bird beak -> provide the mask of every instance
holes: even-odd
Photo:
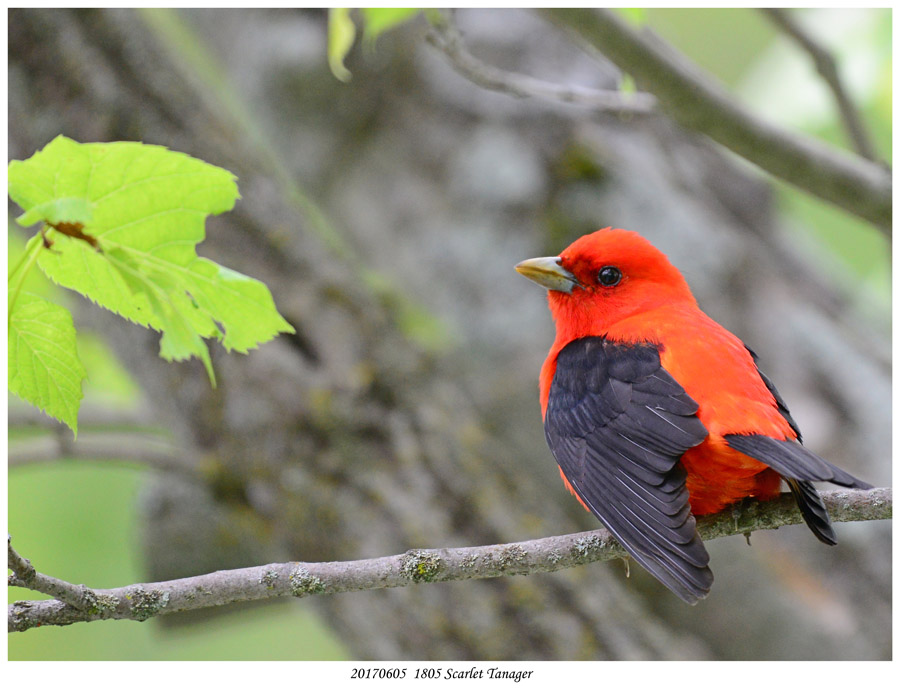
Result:
[[[571,294],[572,290],[580,284],[575,276],[561,266],[559,257],[542,257],[525,260],[515,266],[516,271],[530,280],[549,289]]]

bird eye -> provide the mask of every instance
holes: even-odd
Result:
[[[598,273],[598,280],[600,284],[606,287],[612,287],[618,284],[622,278],[622,273],[616,266],[604,266]]]

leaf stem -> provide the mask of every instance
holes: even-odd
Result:
[[[29,248],[37,240],[41,233],[39,233],[28,240],[25,247],[25,252],[15,265],[8,275],[8,283],[10,283],[28,257]]]
[[[25,254],[16,265],[8,277],[8,285],[16,276],[22,267],[22,263],[26,263],[13,290],[9,295],[8,314],[8,328],[11,322],[12,312],[25,280],[38,255],[43,247],[40,233],[31,238],[26,245]]]

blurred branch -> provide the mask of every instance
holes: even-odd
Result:
[[[8,445],[8,468],[67,459],[98,461],[121,461],[142,463],[156,470],[196,478],[197,474],[183,448],[167,438],[147,433],[123,432],[82,432],[77,440],[73,440],[70,431],[63,429],[54,429],[53,433],[13,440]]]
[[[303,597],[315,594],[325,594],[407,586],[414,584],[552,572],[575,566],[624,557],[626,553],[605,529],[514,543],[465,548],[415,549],[399,555],[355,561],[312,563],[290,562],[216,572],[201,576],[99,591],[69,584],[38,573],[9,546],[10,584],[57,596],[56,600],[16,601],[8,607],[8,632],[19,632],[46,625],[63,625],[103,619],[145,620],[153,616],[240,602],[287,596]],[[749,500],[716,514],[699,519],[698,529],[703,540],[802,523],[802,517],[791,495],[787,494],[767,502]],[[863,491],[824,491],[821,496],[834,522],[885,519],[892,517],[892,489],[882,488]]]
[[[83,402],[79,409],[79,428],[118,428],[145,429],[154,427],[150,422],[149,410],[143,405],[139,407],[119,406],[114,407]],[[17,399],[10,401],[8,412],[8,424],[9,428],[38,426],[54,428],[58,426],[59,422],[30,405]]]
[[[543,16],[575,35],[591,52],[598,51],[634,77],[637,83],[655,95],[661,107],[683,126],[704,134],[777,177],[871,222],[889,235],[892,216],[892,184],[890,171],[872,162],[829,146],[798,133],[793,133],[759,119],[742,106],[719,84],[651,32],[636,29],[612,11],[604,10],[551,8],[539,10]]]
[[[645,115],[654,111],[656,100],[653,95],[641,92],[630,94],[621,91],[592,89],[575,86],[564,86],[516,73],[508,72],[487,64],[474,57],[465,45],[461,33],[450,20],[435,22],[426,38],[428,42],[446,55],[457,72],[474,83],[486,89],[519,98],[538,98],[585,107],[599,112],[616,114]]]
[[[796,22],[789,12],[781,8],[761,8],[761,12],[767,16],[772,22],[801,46],[813,59],[816,69],[830,89],[836,101],[843,124],[852,141],[857,152],[868,160],[877,161],[875,149],[863,123],[861,116],[851,101],[840,78],[834,57]]]

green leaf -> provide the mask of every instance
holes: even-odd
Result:
[[[620,14],[634,26],[641,27],[645,25],[647,21],[646,16],[646,8],[616,8]]]
[[[79,292],[98,304],[123,317],[138,324],[162,330],[161,324],[149,308],[146,299],[135,293],[136,289],[131,283],[131,276],[124,275],[120,266],[114,262],[121,256],[127,255],[127,251],[113,245],[101,245],[105,253],[99,253],[89,245],[77,239],[58,234],[53,236],[52,253],[41,253],[37,263],[47,276],[60,285]]]
[[[77,434],[77,415],[82,395],[81,383],[86,373],[77,355],[74,326],[71,315],[66,309],[28,292],[21,292],[9,319],[8,356],[9,390],[66,424]]]
[[[38,265],[54,282],[83,294],[95,302],[132,321],[162,331],[161,355],[170,361],[199,356],[212,377],[212,368],[204,338],[220,338],[227,349],[244,352],[280,333],[294,330],[277,312],[269,290],[262,283],[197,256],[195,245],[204,239],[205,217],[232,209],[238,194],[234,176],[228,171],[162,147],[132,143],[80,144],[61,136],[25,162],[13,161],[9,168],[10,196],[26,210],[24,217],[38,222],[42,213],[58,216],[90,210],[90,215],[63,220],[43,219],[58,226],[46,232],[53,246],[38,255]],[[80,222],[78,233],[65,231],[73,227],[56,224]]]
[[[351,74],[344,65],[344,60],[352,47],[356,36],[356,28],[349,14],[349,8],[329,8],[328,35],[328,60],[330,68],[335,77],[344,83],[351,79]]]
[[[89,201],[83,198],[61,198],[50,200],[32,207],[16,219],[17,224],[27,227],[39,222],[44,221],[53,225],[63,222],[80,223],[84,224],[90,222],[92,218],[92,207]]]
[[[395,8],[361,8],[360,12],[363,18],[365,27],[364,34],[366,41],[372,43],[384,32],[410,19],[420,12],[420,8]]]

